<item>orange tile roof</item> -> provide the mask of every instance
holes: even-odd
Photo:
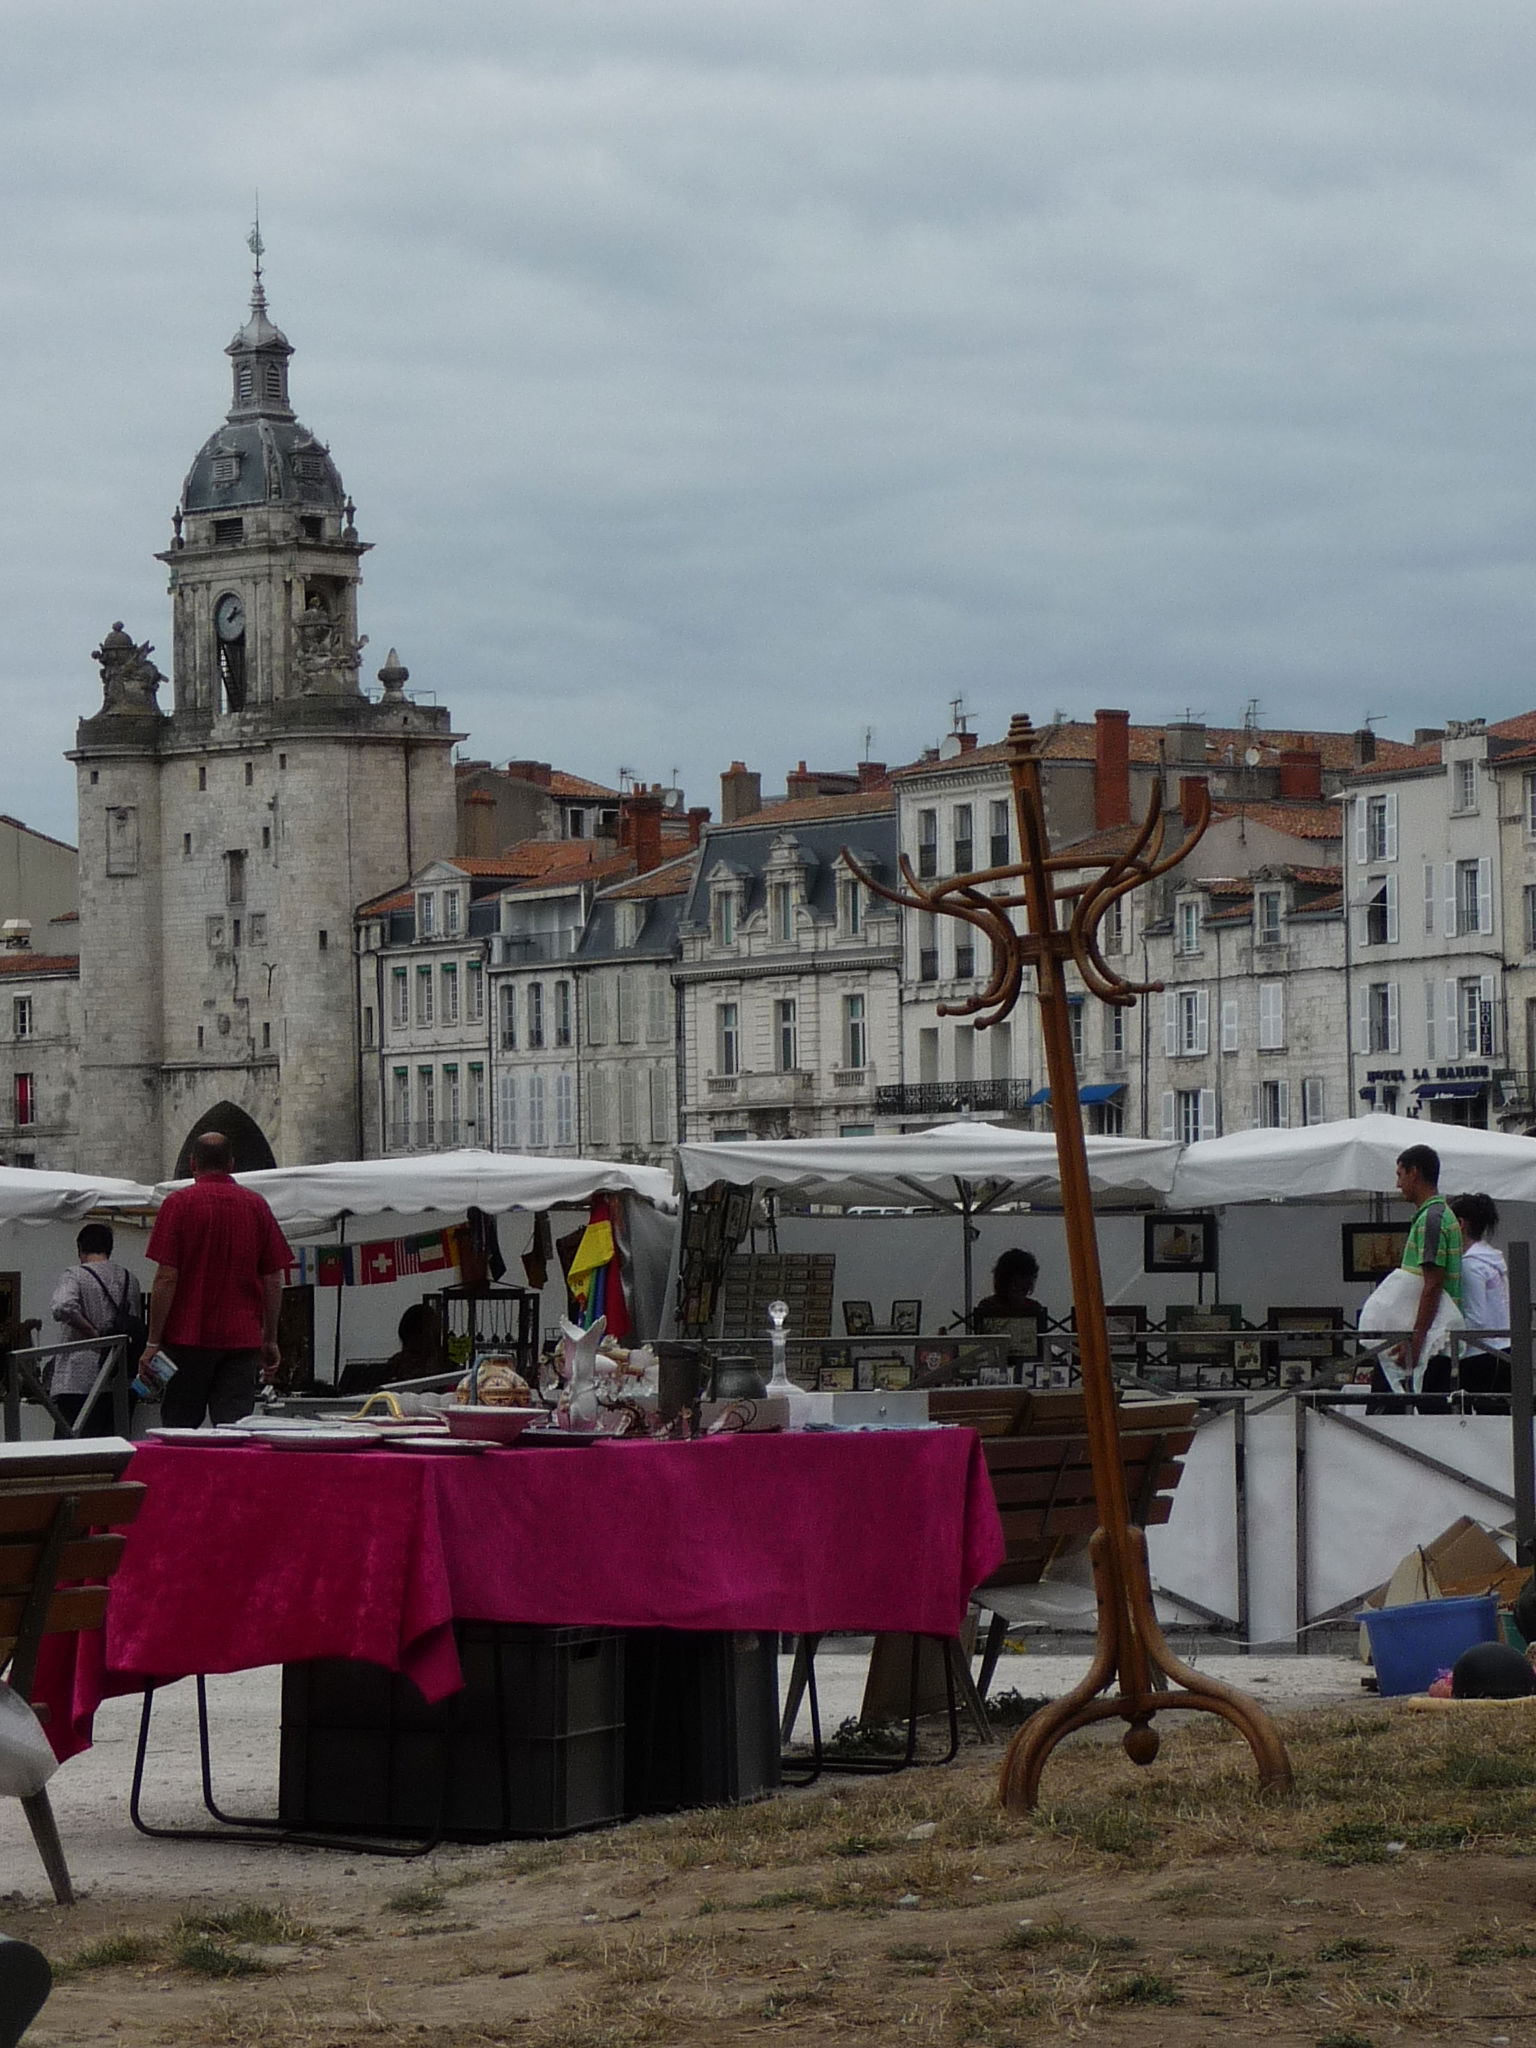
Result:
[[[551,795],[568,799],[619,800],[620,791],[563,771],[552,770],[548,787]]]
[[[1186,773],[1223,765],[1230,750],[1232,763],[1240,763],[1247,751],[1256,747],[1268,765],[1275,765],[1281,752],[1302,751],[1319,753],[1325,769],[1338,772],[1353,768],[1355,737],[1352,732],[1312,732],[1206,726],[1204,763],[1191,764]],[[1097,727],[1088,721],[1065,721],[1038,727],[1041,759],[1094,761],[1097,749]],[[961,767],[1007,762],[1011,754],[1006,739],[945,759],[925,760],[892,772],[898,778],[949,771]],[[1129,757],[1134,765],[1157,766],[1162,758],[1161,747],[1169,730],[1166,726],[1132,724],[1127,730]],[[1378,737],[1376,765],[1383,768],[1401,766],[1416,750],[1401,742]],[[1168,762],[1174,773],[1180,764]]]
[[[48,921],[51,923],[79,922],[79,910],[71,910],[59,914]]]
[[[1239,816],[1264,825],[1281,834],[1312,840],[1340,839],[1342,835],[1342,819],[1338,806],[1265,802],[1245,803],[1219,802],[1212,806],[1213,820]]]
[[[593,878],[621,874],[633,868],[633,857],[628,853],[613,853],[610,842],[590,840],[562,840],[558,841],[527,841],[506,850],[496,863],[480,863],[474,871],[506,876],[510,880],[525,881]]]
[[[1290,870],[1295,880],[1308,886],[1339,887],[1342,881],[1342,869],[1336,866],[1306,867],[1298,866]]]
[[[19,975],[79,972],[79,955],[37,955],[25,950],[0,952],[0,971]]]
[[[797,799],[768,804],[758,811],[734,820],[728,826],[720,825],[712,827],[713,831],[768,825],[821,822],[841,817],[893,813],[895,804],[894,794],[888,787],[880,790],[855,792],[844,795]]]
[[[696,860],[691,851],[689,857],[664,864],[632,880],[604,890],[604,900],[636,900],[660,898],[687,893],[692,884],[696,866]]]
[[[1086,860],[1110,858],[1128,851],[1141,827],[1123,824],[1103,829],[1052,851],[1061,854],[1079,854]]]
[[[1493,737],[1521,740],[1536,740],[1536,711],[1529,711],[1489,725],[1487,730]]]
[[[370,900],[358,906],[356,915],[383,915],[399,910],[413,908],[416,894],[410,887],[382,897]]]

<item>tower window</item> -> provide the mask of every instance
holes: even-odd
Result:
[[[198,1049],[203,1049],[205,1044],[205,1027],[200,1025],[196,1028],[196,1041]]]
[[[92,786],[99,784],[99,771],[93,769],[89,773],[89,781]]]
[[[263,1022],[262,1029],[262,1049],[266,1051],[271,1049],[271,1022]],[[369,1014],[370,1018],[372,1014],[370,1010]]]
[[[245,761],[244,766],[244,780],[246,788],[253,786],[254,776],[254,770],[252,761]]]
[[[318,950],[324,952],[328,950],[328,930],[321,928],[318,932]]]
[[[207,787],[207,771],[206,766],[200,766],[198,770],[198,787],[199,791],[206,791]]]
[[[287,763],[286,753],[280,753],[278,757],[278,766],[280,771],[286,771]]]
[[[265,851],[271,848],[271,827],[263,825],[262,830],[262,846]]]
[[[282,394],[282,377],[280,364],[274,361],[269,361],[263,364],[263,376],[264,394],[269,398],[280,398]]]
[[[243,541],[243,518],[239,517],[216,518],[213,523],[213,537],[215,544],[237,544]]]
[[[183,854],[184,858],[190,858],[192,854],[192,836],[189,832],[183,835]]]
[[[242,402],[249,402],[254,394],[254,378],[252,366],[248,364],[241,364],[236,373],[236,386],[237,398]]]
[[[246,857],[243,850],[225,852],[226,878],[226,902],[231,905],[243,905],[245,900]]]
[[[306,515],[301,517],[300,525],[303,536],[309,540],[317,542],[322,541],[324,537],[323,519],[319,516]]]

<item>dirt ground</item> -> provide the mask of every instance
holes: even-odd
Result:
[[[783,2039],[808,2048],[854,2040],[984,2048],[1080,2039],[1108,2044],[1305,2043],[1311,2048],[1536,2041],[1536,1705],[1430,1713],[1372,1703],[1282,1719],[1299,1778],[1294,1800],[1263,1801],[1245,1748],[1220,1726],[1169,1721],[1159,1761],[1137,1771],[1112,1740],[1074,1739],[1047,1766],[1042,1811],[1017,1819],[995,1805],[996,1752],[971,1751],[956,1765],[879,1780],[835,1777],[780,1799],[440,1864],[401,1864],[383,1889],[334,1857],[306,1860],[312,1880],[226,1896],[211,1888],[177,1903],[87,1898],[74,1912],[8,1899],[3,1923],[51,1954],[60,1982],[27,2042],[38,2048],[158,2048],[164,2044],[293,2044],[293,2048],[516,2043],[522,2048],[622,2048]]]

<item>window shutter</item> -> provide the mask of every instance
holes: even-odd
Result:
[[[1385,885],[1386,889],[1386,936],[1388,944],[1397,944],[1399,939],[1398,875],[1394,872],[1387,874]]]
[[[1255,1128],[1261,1127],[1262,1111],[1262,1090],[1259,1084],[1255,1083],[1252,1087],[1251,1125]]]
[[[1444,1027],[1442,1058],[1449,1061],[1458,1058],[1461,1050],[1457,982],[1453,979],[1448,979],[1443,983],[1444,1005],[1443,1015]]]
[[[1356,983],[1355,992],[1353,1028],[1354,1049],[1357,1054],[1370,1053],[1370,1001],[1369,984]]]
[[[1435,910],[1437,891],[1437,879],[1435,863],[1426,862],[1423,869],[1424,881],[1424,932],[1427,937],[1433,935],[1435,928]]]
[[[600,1067],[590,1071],[587,1077],[584,1092],[587,1109],[588,1136],[594,1146],[605,1144],[608,1138],[608,1094],[606,1070]]]
[[[497,1150],[516,1150],[518,1142],[517,1092],[517,1074],[511,1071],[503,1071],[498,1078],[498,1127],[496,1136]]]
[[[1355,860],[1357,867],[1364,868],[1368,861],[1367,812],[1367,800],[1362,796],[1357,796],[1354,802],[1355,826]]]
[[[1443,865],[1444,935],[1449,938],[1458,936],[1455,884],[1455,863],[1448,862]]]
[[[1176,1137],[1175,1108],[1176,1097],[1174,1091],[1164,1090],[1161,1097],[1162,1111],[1162,1134],[1165,1141],[1171,1141]]]
[[[1178,998],[1175,991],[1165,991],[1165,1054],[1170,1057],[1176,1056],[1179,1051],[1178,1036]]]
[[[1283,1128],[1290,1128],[1289,1104],[1289,1081],[1282,1078],[1278,1084],[1278,1125]]]
[[[1209,1052],[1209,989],[1202,987],[1196,991],[1196,1051],[1203,1056]]]
[[[1477,877],[1478,929],[1481,934],[1491,934],[1494,928],[1492,891],[1491,856],[1479,857]]]
[[[1216,1108],[1216,1092],[1211,1089],[1200,1089],[1198,1111],[1199,1119],[1199,1135],[1202,1140],[1215,1137],[1217,1133]]]
[[[603,1045],[607,1038],[607,984],[600,973],[592,976],[587,982],[587,1037],[589,1045]]]
[[[1425,983],[1425,1026],[1426,1058],[1431,1061],[1437,1058],[1438,987],[1434,981]]]
[[[1390,981],[1386,984],[1387,994],[1387,1050],[1395,1054],[1400,1050],[1398,984]]]
[[[1223,1053],[1234,1052],[1239,1048],[1239,1001],[1235,998],[1224,998],[1221,1007],[1221,1049]]]
[[[1284,988],[1282,983],[1271,981],[1259,984],[1259,1005],[1260,1009],[1258,1046],[1262,1050],[1274,1050],[1282,1048],[1284,1043]]]
[[[1398,795],[1394,792],[1388,792],[1385,799],[1385,811],[1384,858],[1388,860],[1396,860],[1398,852]]]
[[[1481,978],[1480,1001],[1483,1009],[1485,1042],[1480,1049],[1484,1055],[1492,1056],[1498,1049],[1500,1035],[1498,1030],[1499,1016],[1495,985],[1496,978],[1493,974],[1484,974]]]

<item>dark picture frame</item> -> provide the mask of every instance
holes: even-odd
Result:
[[[861,1337],[875,1334],[876,1328],[872,1302],[868,1300],[844,1299],[841,1303],[844,1331],[847,1336]]]
[[[1266,1371],[1278,1385],[1287,1383],[1287,1367],[1305,1366],[1308,1377],[1317,1366],[1329,1364],[1339,1356],[1338,1334],[1345,1327],[1343,1309],[1327,1305],[1308,1306],[1270,1306],[1266,1311],[1266,1321],[1275,1333],[1264,1345]]]
[[[1407,1221],[1401,1223],[1379,1222],[1345,1224],[1341,1226],[1342,1262],[1343,1281],[1376,1285],[1400,1264],[1409,1226]]]
[[[730,1183],[723,1210],[723,1236],[728,1245],[734,1248],[746,1234],[750,1224],[754,1188]]]
[[[1046,1313],[1042,1310],[1036,1314],[989,1316],[975,1319],[974,1335],[1003,1336],[1008,1340],[1008,1357],[1011,1365],[1040,1361],[1045,1358]]]
[[[1214,1212],[1190,1212],[1181,1214],[1148,1214],[1144,1220],[1143,1270],[1149,1273],[1213,1273],[1216,1269],[1217,1245],[1217,1221]]]
[[[1199,1333],[1203,1331],[1240,1331],[1245,1327],[1241,1307],[1235,1304],[1170,1304],[1165,1313],[1165,1327],[1168,1333],[1166,1352],[1167,1364],[1177,1372],[1190,1368],[1222,1367],[1231,1371],[1235,1381],[1237,1346],[1224,1343],[1202,1342]]]
[[[921,1330],[922,1303],[920,1299],[894,1299],[891,1305],[889,1335],[916,1336]]]

